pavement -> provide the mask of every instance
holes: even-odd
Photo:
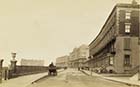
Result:
[[[41,73],[29,75],[22,76],[15,78],[7,80],[3,80],[1,84],[0,83],[0,87],[26,87],[31,84],[40,80],[46,77],[47,75],[48,77],[48,72],[43,72],[45,73]],[[60,72],[64,71],[65,70],[61,69],[59,70],[57,71]]]
[[[129,79],[132,77],[108,77],[101,75],[103,74],[98,74],[94,72],[91,73],[91,71],[83,70],[82,71],[82,72],[90,76],[97,76],[108,80],[117,82],[129,85],[129,86],[133,86],[140,87],[140,81],[133,80]]]
[[[57,72],[59,72],[57,76],[50,76],[46,78],[43,77],[48,74],[47,72],[43,73],[36,74],[23,76],[8,80],[2,82],[4,83],[0,84],[0,87],[128,87],[132,86],[130,87],[135,87],[135,86],[137,87],[137,85],[122,84],[124,83],[122,81],[126,81],[127,80],[123,80],[113,77],[104,77],[101,75],[96,73],[91,73],[88,71],[84,71],[86,70],[82,71],[85,73],[82,73],[82,72],[75,69],[68,69],[64,70],[60,70]],[[90,75],[92,74],[92,76]],[[122,80],[120,81],[118,80]],[[139,85],[138,87],[140,87]],[[85,75],[86,74],[88,75]],[[34,84],[31,84],[32,83]]]
[[[131,87],[129,86],[128,85],[116,82],[104,79],[105,78],[101,78],[98,76],[92,76],[94,77],[86,75],[80,71],[79,71],[76,69],[68,69],[64,71],[59,73],[57,76],[54,76],[42,79],[42,80],[33,84],[31,84],[28,86],[26,87]]]
[[[36,80],[47,75],[49,73],[47,72],[43,73],[28,75],[22,76],[15,78],[7,80],[3,80],[2,84],[0,84],[0,87],[26,87],[27,86]]]

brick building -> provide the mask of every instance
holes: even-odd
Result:
[[[97,37],[89,44],[89,48],[90,54],[89,59],[87,62],[89,67],[96,69],[96,70],[100,69],[105,69],[108,71],[106,72],[125,73],[129,73],[133,71],[137,71],[138,68],[140,64],[139,58],[140,56],[140,50],[138,49],[140,46],[138,43],[139,39],[140,31],[140,5],[135,2],[131,3],[133,4],[117,4],[113,9],[111,13],[106,21]]]

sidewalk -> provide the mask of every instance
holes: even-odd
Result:
[[[48,72],[44,72],[44,73],[35,74],[22,76],[16,78],[10,79],[5,81],[4,79],[1,85],[0,83],[0,87],[20,87],[18,86],[22,87],[26,87],[32,83],[33,82],[35,82],[43,78],[48,75]],[[59,68],[58,73],[64,71],[64,69],[60,69]]]
[[[34,74],[30,75],[22,76],[8,80],[2,82],[2,84],[0,84],[0,87],[20,87],[18,86],[22,87],[26,87],[27,86],[36,80],[49,74],[47,73],[49,72],[45,72],[45,73]]]
[[[137,86],[140,87],[140,81],[136,81],[132,80],[134,81],[130,80],[130,77],[106,77],[102,75],[92,72],[91,74],[91,72],[86,70],[83,70],[81,71],[88,75],[93,76],[98,76],[105,79],[113,81],[118,82],[129,85],[133,86]]]

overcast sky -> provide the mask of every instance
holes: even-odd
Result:
[[[11,52],[17,52],[17,55],[18,65],[21,58],[40,59],[44,59],[46,62],[46,64],[50,63],[50,62],[55,60],[55,58],[60,56],[67,55],[71,52],[74,47],[77,47],[82,44],[87,44],[87,45],[96,37],[104,23],[114,6],[117,2],[125,2],[130,1],[131,3],[131,0],[0,0],[0,58],[4,59],[4,65],[8,65],[10,62],[11,56]]]

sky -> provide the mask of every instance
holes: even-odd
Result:
[[[125,2],[130,2],[133,0],[0,0],[0,59],[4,59],[4,65],[8,65],[10,64],[11,56],[11,52],[16,52],[17,54],[16,60],[17,59],[18,60],[18,64],[20,64],[20,60],[23,58],[24,59],[41,59],[45,60],[45,64],[47,65],[51,62],[56,60],[54,59],[61,56],[68,55],[73,49],[74,48],[79,46],[82,44],[86,44],[88,45],[98,34],[106,20],[116,3]]]

